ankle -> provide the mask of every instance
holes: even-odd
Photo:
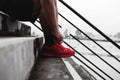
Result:
[[[58,37],[51,35],[46,35],[45,38],[45,44],[49,46],[51,46],[55,44],[56,43],[62,42],[63,41],[63,37],[62,36]]]

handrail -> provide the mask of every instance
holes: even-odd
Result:
[[[76,50],[66,42],[64,40],[63,42],[72,49],[82,57],[91,64],[99,70],[104,74],[110,78],[111,80],[112,78],[103,71],[98,67],[85,57],[79,52]],[[84,64],[86,66],[95,73],[100,77],[105,80],[106,79],[97,72],[85,63],[83,63],[85,62],[81,60],[76,56],[74,56],[74,57]]]
[[[72,37],[84,46],[95,55],[108,65],[110,67],[116,71],[116,72],[120,74],[120,71],[119,71],[115,68],[102,58],[92,50],[85,45],[79,40],[76,38],[74,38],[76,37],[72,35],[72,34],[70,34]]]
[[[105,51],[113,57],[118,61],[120,62],[120,60],[118,59],[108,51],[104,48],[91,38],[78,28],[73,24],[63,16],[59,13],[60,16],[62,17],[73,26],[76,28],[77,28],[77,30],[81,31],[84,35],[85,35],[95,43]],[[103,61],[109,66],[113,69],[118,73],[120,74],[120,71],[119,71],[111,65],[109,63],[103,59],[93,51],[86,46],[80,41],[77,39],[71,34],[70,34],[72,37],[84,46],[90,51]]]
[[[115,59],[119,62],[120,62],[120,60],[112,54],[107,50],[104,48],[93,39],[86,34],[76,26],[66,18],[62,15],[59,13],[60,16],[64,19],[70,24],[82,33],[92,41],[102,49],[105,51]]]
[[[110,42],[119,49],[120,49],[120,46],[117,44],[111,39],[101,31],[95,26],[85,18],[75,10],[70,6],[62,0],[58,0],[63,4],[75,14],[85,22],[99,33]]]
[[[120,46],[111,39],[101,31],[95,26],[86,19],[71,7],[66,3],[62,0],[59,0],[61,3],[69,9],[80,18],[85,22],[91,27],[104,37],[104,38],[110,42],[116,47],[119,49],[120,49]],[[59,12],[58,14],[68,22],[78,30],[86,36],[100,47],[115,59],[119,62],[120,62],[120,60],[113,55],[108,51],[100,45],[94,40],[91,38],[81,30],[68,20],[65,18],[63,17],[65,16],[62,16]],[[75,37],[71,34],[69,35],[71,36],[85,47],[94,54],[104,62],[110,67],[116,71],[116,72],[120,74],[120,71],[119,71],[106,61],[98,55],[96,55],[97,54],[85,45],[79,40],[75,39],[77,38]],[[76,57],[76,58],[85,65],[81,60],[79,60],[80,59]],[[113,80],[108,74],[107,74],[109,78]],[[83,55],[78,54],[81,56]],[[85,57],[84,59],[86,60]],[[70,46],[69,45],[69,47],[70,47]],[[90,62],[89,61],[89,63],[90,63]],[[94,64],[93,63],[93,65],[94,65]],[[96,66],[96,65],[95,64],[95,66]],[[101,72],[102,72],[102,71],[101,70]]]

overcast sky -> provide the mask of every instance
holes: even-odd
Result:
[[[114,33],[120,32],[120,0],[63,0],[66,2],[70,5],[82,15],[101,30],[107,34],[116,34]],[[74,18],[73,19],[73,15],[69,14],[71,13],[65,9],[64,10],[60,3],[58,3],[58,5],[59,11],[60,11],[64,14],[65,14],[69,17],[67,18],[72,18],[73,20],[73,22],[74,20],[76,24],[80,24],[81,23],[82,27],[83,25],[85,30],[86,28],[89,32],[89,29],[84,26],[84,24],[83,24],[78,20],[80,19]],[[61,21],[60,21],[60,22],[64,23]]]

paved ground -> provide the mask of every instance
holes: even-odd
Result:
[[[31,75],[29,79],[30,80],[73,80],[73,79],[68,71],[68,70],[63,62],[61,58],[40,58],[35,65],[35,66],[32,72],[31,71]]]

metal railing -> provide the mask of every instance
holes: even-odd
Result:
[[[76,15],[85,22],[91,27],[95,30],[105,38],[106,38],[106,40],[110,42],[119,49],[120,49],[120,46],[117,44],[111,39],[101,31],[95,26],[86,19],[76,11],[70,6],[62,0],[58,0],[66,7]],[[120,62],[120,60],[115,56],[99,44],[93,39],[90,37],[84,32],[76,26],[61,14],[59,12],[59,16],[60,16],[75,28],[81,32],[83,34],[90,40],[96,44],[108,54],[112,57],[117,61]],[[97,66],[93,62],[88,59],[82,54],[70,45],[68,42],[64,41],[63,41],[65,44],[71,48],[79,55],[92,65],[98,70],[105,75],[110,79],[113,80],[113,78],[104,71]],[[120,71],[118,70],[109,63],[96,53],[88,47],[74,36],[71,34],[69,35],[75,40],[81,44],[94,54],[96,56],[110,67],[120,75]],[[87,64],[75,55],[74,57],[82,63],[97,75],[102,79],[105,80],[105,76],[104,78],[102,75],[92,68]],[[42,31],[42,29],[37,26],[37,25],[33,23],[38,29]],[[38,20],[36,21],[40,23]],[[63,27],[61,25],[58,26]]]
[[[75,14],[85,22],[91,27],[97,31],[99,33],[110,42],[118,48],[120,49],[120,46],[117,44],[111,39],[101,31],[89,21],[81,15],[71,7],[66,3],[62,0],[58,0],[63,4]]]
[[[62,0],[59,0],[60,2],[70,10],[81,19],[85,22],[91,27],[95,30],[110,42],[119,49],[120,49],[120,46],[117,44],[111,39],[101,31],[95,26],[86,19],[76,11],[70,6]],[[120,60],[111,53],[104,48],[94,40],[91,38],[81,30],[77,27],[71,22],[69,20],[59,13],[60,16],[64,19],[75,28],[85,35],[87,37],[101,48],[105,51],[116,60],[119,62],[120,62]],[[118,70],[109,63],[102,58],[92,50],[79,40],[74,36],[71,34],[69,35],[73,37],[72,38],[76,40],[90,51],[104,62],[119,74],[120,74],[120,71]],[[73,48],[71,47],[73,49],[86,60],[98,69],[104,74],[108,77],[113,80],[113,78],[106,73],[100,69],[94,64],[92,63],[77,51]],[[84,64],[89,68],[88,65],[85,64],[85,63],[75,56],[78,60]],[[103,77],[95,72],[95,73],[101,77],[103,80],[104,78]],[[69,47],[71,46],[67,44]],[[91,70],[93,71],[92,68]]]

